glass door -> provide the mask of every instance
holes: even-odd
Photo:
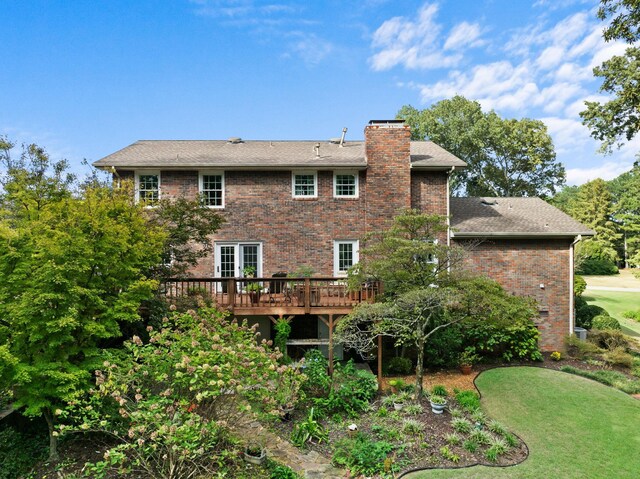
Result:
[[[261,244],[257,243],[228,243],[224,244],[215,244],[215,276],[223,278],[239,277],[243,276],[242,272],[245,267],[253,267],[255,270],[255,276],[259,278],[262,274]],[[219,291],[226,292],[228,283],[224,282],[219,286]]]

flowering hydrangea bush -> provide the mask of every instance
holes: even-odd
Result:
[[[147,343],[137,336],[125,343],[126,356],[104,362],[104,368],[96,373],[96,385],[86,402],[73,404],[65,411],[59,411],[60,415],[74,421],[74,426],[63,426],[62,430],[99,430],[117,438],[122,443],[105,453],[105,462],[92,466],[95,477],[112,467],[125,468],[160,478],[190,478],[212,470],[229,428],[251,417],[248,412],[255,408],[274,416],[279,414],[276,390],[282,377],[298,377],[299,370],[278,364],[281,353],[272,350],[270,341],[257,342],[258,334],[255,330],[228,318],[226,314],[210,309],[198,311],[190,311],[165,318],[159,332],[148,326],[149,339]]]

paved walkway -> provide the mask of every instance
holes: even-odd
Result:
[[[595,291],[606,291],[627,292],[640,292],[640,288],[634,288],[616,287],[594,286],[587,286],[586,291],[592,290]]]
[[[241,438],[253,438],[255,441],[265,445],[268,457],[288,466],[306,479],[341,479],[348,476],[346,471],[335,467],[331,464],[330,460],[314,451],[304,451],[295,447],[289,442],[282,439],[273,433],[264,428],[259,422],[255,421],[247,425],[234,429],[234,432]]]

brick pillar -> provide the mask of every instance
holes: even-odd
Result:
[[[386,228],[390,225],[393,217],[403,210],[411,207],[410,137],[410,128],[402,122],[396,121],[371,121],[365,129],[365,153],[367,161],[366,198],[366,226],[368,231],[374,231]]]

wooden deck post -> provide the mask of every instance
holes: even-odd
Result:
[[[236,290],[235,292],[236,286],[235,279],[231,277],[228,281],[227,286],[227,292],[229,300],[229,309],[233,312],[234,308],[236,304]]]
[[[310,314],[311,310],[311,303],[310,299],[311,295],[310,293],[311,289],[310,284],[310,278],[305,278],[304,286],[304,290],[305,314]]]
[[[329,373],[332,377],[334,367],[333,363],[334,359],[333,342],[333,329],[334,325],[333,314],[329,314],[329,321],[328,325],[329,331],[328,357],[329,365]]]
[[[382,336],[378,334],[378,345],[377,360],[377,364],[378,372],[377,370],[378,390],[380,392],[382,392]]]

